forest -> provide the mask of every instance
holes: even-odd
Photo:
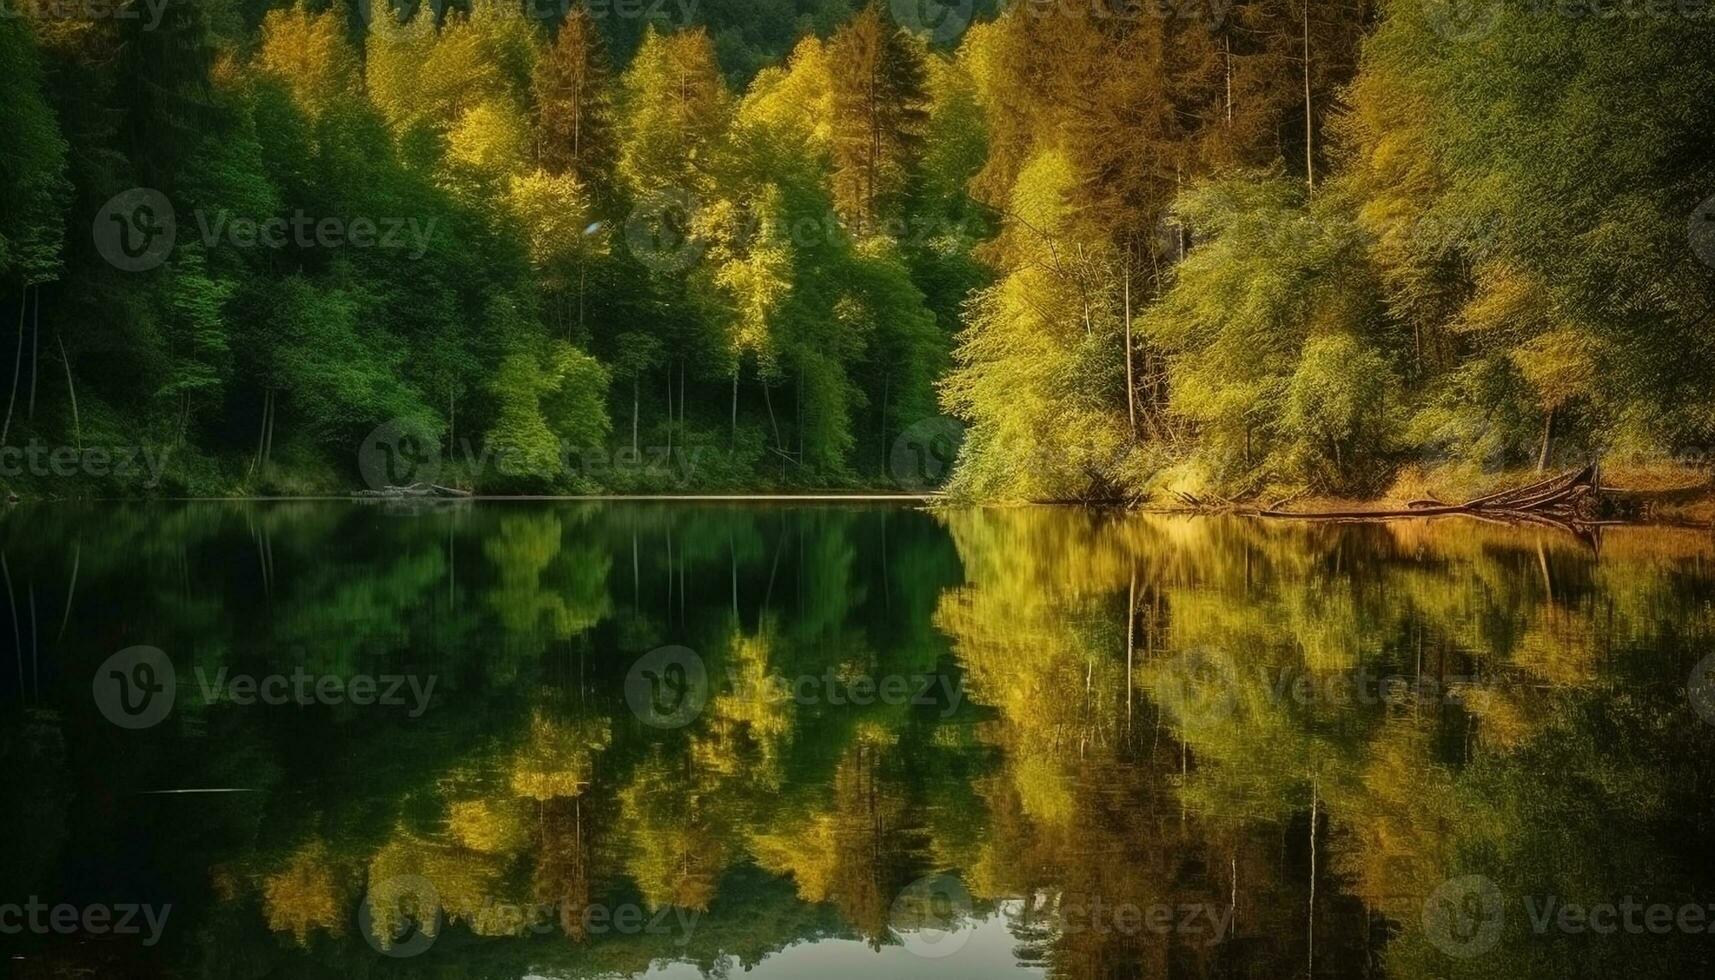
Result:
[[[1708,6],[1428,0],[1040,0],[964,6],[822,0],[582,3],[206,0],[22,1],[0,15],[0,489],[29,496],[336,493],[429,470],[440,483],[488,492],[926,489],[982,500],[1142,500],[1177,491],[1266,499],[1303,492],[1377,496],[1396,486],[1582,463],[1706,468],[1715,426],[1715,59],[1715,21]]]

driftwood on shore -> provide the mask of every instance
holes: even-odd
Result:
[[[1591,523],[1596,517],[1596,503],[1600,495],[1599,470],[1594,463],[1577,470],[1522,487],[1490,494],[1456,504],[1447,503],[1433,498],[1409,501],[1405,509],[1383,510],[1310,511],[1300,512],[1278,510],[1278,505],[1255,510],[1257,516],[1296,519],[1358,520],[1458,515],[1514,521],[1537,522],[1563,526]]]
[[[416,483],[406,486],[389,486],[376,490],[357,491],[352,494],[355,498],[366,499],[455,498],[466,498],[472,496],[469,491],[432,484]]]

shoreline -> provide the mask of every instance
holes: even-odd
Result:
[[[451,503],[470,502],[676,502],[690,503],[749,502],[767,503],[776,502],[910,502],[929,503],[945,499],[941,494],[824,493],[766,494],[476,494],[455,497],[399,496],[362,497],[354,491],[343,494],[171,496],[106,497],[102,496],[21,498],[4,501],[8,506],[49,503],[205,503],[346,502],[368,504],[390,504],[406,502]]]
[[[1232,517],[1300,523],[1372,523],[1464,517],[1482,521],[1527,524],[1481,513],[1403,512],[1401,501],[1391,497],[1354,498],[1342,497],[1304,498],[1271,510],[1265,503],[1243,500],[1197,507],[1151,503],[1132,504],[1065,501],[986,501],[958,499],[935,493],[653,494],[474,494],[462,497],[362,497],[348,494],[23,498],[5,501],[5,509],[38,504],[76,504],[227,503],[236,504],[339,503],[390,506],[404,504],[432,508],[480,503],[824,504],[900,504],[953,508],[1073,508],[1155,516]],[[1642,498],[1647,506],[1638,512],[1610,518],[1577,522],[1567,527],[1586,528],[1609,526],[1666,527],[1715,530],[1715,488],[1706,488],[1688,499],[1675,492],[1673,502],[1662,506],[1650,492],[1604,490],[1625,499]]]
[[[1572,471],[1546,479],[1534,469],[1478,473],[1450,469],[1403,471],[1382,493],[1367,495],[1291,493],[1284,488],[1233,499],[1199,489],[1193,493],[1159,485],[1148,497],[1126,501],[978,499],[944,492],[861,488],[775,492],[497,493],[424,486],[382,493],[359,487],[302,493],[24,496],[9,488],[3,501],[8,507],[29,503],[266,503],[455,504],[462,501],[512,503],[791,504],[903,505],[946,508],[1073,507],[1112,512],[1163,515],[1244,516],[1270,520],[1317,521],[1392,521],[1458,515],[1468,504],[1488,501],[1493,508],[1515,497],[1527,504],[1525,511],[1497,509],[1468,514],[1483,519],[1584,528],[1615,524],[1715,528],[1715,481],[1693,467],[1630,465]],[[1528,496],[1535,491],[1566,480],[1582,480],[1578,495]]]

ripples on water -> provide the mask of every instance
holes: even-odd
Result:
[[[753,970],[758,976],[1441,977],[1702,976],[1715,958],[1710,861],[1715,679],[1703,674],[1715,620],[1715,545],[1706,531],[1617,527],[1590,538],[1462,521],[1326,526],[1025,509],[930,512],[888,507],[473,503],[420,508],[324,504],[15,507],[0,519],[8,602],[0,630],[0,753],[7,779],[0,857],[0,942],[18,976],[692,976]],[[160,927],[116,936],[83,915],[90,907],[152,909]],[[53,906],[79,909],[74,929],[55,931]]]

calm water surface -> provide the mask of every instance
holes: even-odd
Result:
[[[0,625],[0,946],[17,976],[819,977],[1699,977],[1715,965],[1715,679],[1706,671],[1715,625],[1715,539],[1700,531],[1616,527],[1592,538],[1464,521],[1314,526],[1041,509],[924,511],[894,506],[535,503],[402,507],[337,503],[15,507],[0,517],[7,597]]]

